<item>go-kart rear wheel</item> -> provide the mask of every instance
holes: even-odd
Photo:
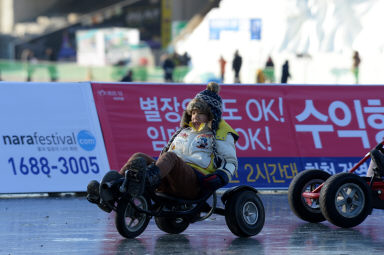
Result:
[[[256,192],[248,190],[244,191],[241,191],[234,194],[229,197],[225,205],[225,217],[226,223],[231,232],[236,235],[240,237],[246,237],[253,236],[259,233],[262,229],[264,225],[265,219],[265,213],[263,204],[261,200],[258,196]]]
[[[303,192],[310,192],[314,190],[329,178],[330,174],[324,171],[320,170],[305,170],[294,177],[289,186],[288,193],[288,200],[290,207],[294,214],[303,220],[314,223],[321,222],[325,220],[325,219],[321,212],[319,204],[319,198],[315,199],[305,198],[302,195]]]
[[[370,212],[371,210],[371,195],[367,184],[363,179],[355,174],[349,173],[340,173],[331,177],[325,182],[320,194],[320,207],[323,214],[327,220],[337,226],[344,228],[354,227],[364,221]]]
[[[181,233],[188,228],[189,224],[189,223],[186,219],[182,218],[178,218],[160,217],[155,217],[155,222],[159,229],[167,233],[172,234],[177,234]]]
[[[146,228],[148,224],[151,217],[147,214],[138,212],[131,204],[127,199],[123,199],[118,202],[115,219],[115,224],[118,231],[123,237],[130,238],[134,238],[140,235]],[[144,196],[140,196],[132,199],[137,207],[145,210],[149,210],[150,200]]]

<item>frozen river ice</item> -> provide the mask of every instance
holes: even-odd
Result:
[[[295,216],[290,210],[286,194],[277,194],[261,193],[260,196],[264,204],[266,215],[266,220],[263,230],[256,236],[249,238],[238,238],[231,233],[226,224],[223,216],[215,215],[205,221],[192,224],[186,231],[178,235],[170,235],[159,230],[152,219],[148,227],[138,238],[130,240],[120,236],[115,227],[113,214],[105,213],[82,197],[51,197],[19,198],[0,198],[0,254],[9,254],[16,255],[31,254],[35,255],[42,254],[155,254],[292,254],[384,254],[384,235],[380,227],[384,227],[384,210],[376,210],[360,225],[351,229],[341,229],[328,222],[316,224],[306,223]]]

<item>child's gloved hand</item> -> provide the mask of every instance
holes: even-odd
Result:
[[[228,184],[229,180],[227,173],[223,170],[219,169],[214,172],[214,173],[206,175],[203,179],[202,182],[204,187],[208,189],[213,191],[218,189]]]

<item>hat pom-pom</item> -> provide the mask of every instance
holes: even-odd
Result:
[[[215,82],[209,82],[207,86],[207,90],[209,90],[217,94],[219,94],[220,88],[219,84]]]

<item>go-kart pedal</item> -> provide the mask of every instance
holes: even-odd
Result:
[[[111,206],[107,204],[108,203],[101,200],[97,205],[99,208],[108,213],[110,213],[112,210]]]
[[[137,197],[143,194],[145,189],[145,183],[147,172],[147,164],[145,159],[140,157],[141,158],[134,159],[131,163],[131,167],[127,170],[125,175],[127,180],[127,192],[133,197]]]

